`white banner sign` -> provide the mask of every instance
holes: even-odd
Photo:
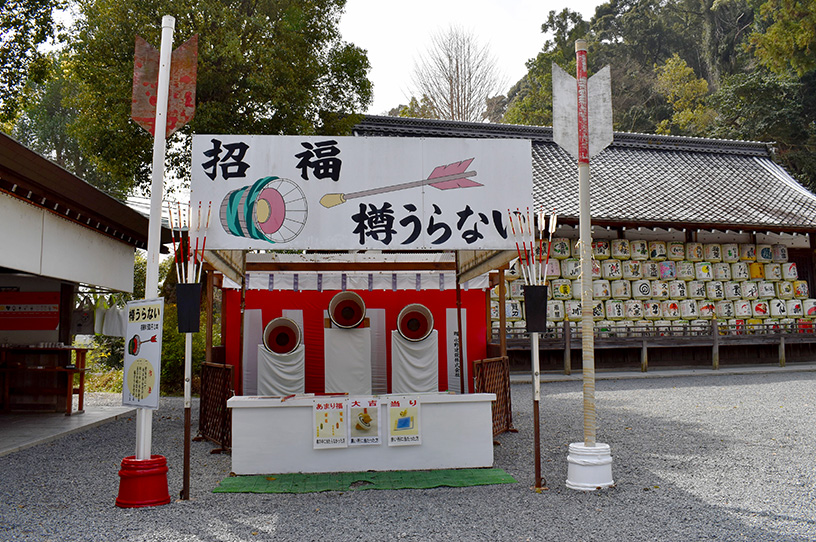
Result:
[[[507,216],[510,211],[526,213],[532,206],[531,143],[527,140],[423,138],[296,136],[194,135],[192,147],[191,206],[200,210],[201,236],[206,225],[204,217],[211,214],[206,247],[216,249],[315,249],[336,250],[379,249],[383,250],[428,249],[440,250],[473,249],[514,250],[515,244]]]
[[[159,403],[164,299],[156,299],[127,302],[127,322],[125,330],[125,346],[123,380],[123,405],[135,406],[145,408],[158,409]]]

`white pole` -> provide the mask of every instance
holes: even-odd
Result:
[[[154,136],[150,214],[148,238],[148,249],[145,288],[145,299],[151,299],[159,295],[158,279],[161,227],[164,167],[166,147],[166,122],[169,92],[169,77],[175,19],[171,16],[164,16],[162,20],[162,35],[157,94],[157,103]],[[151,460],[152,428],[152,409],[137,408],[137,427],[136,460]]]

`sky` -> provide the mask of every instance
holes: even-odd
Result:
[[[453,24],[473,34],[481,45],[487,45],[497,61],[507,83],[502,86],[504,93],[528,72],[524,63],[538,54],[547,38],[541,31],[541,25],[545,22],[550,11],[560,11],[565,7],[582,14],[585,20],[589,20],[603,0],[574,0],[570,2],[546,0],[347,0],[346,9],[339,26],[343,39],[366,50],[371,66],[369,77],[373,83],[374,101],[367,114],[384,114],[392,108],[409,102],[411,77],[415,64],[431,45],[431,36],[444,32]]]

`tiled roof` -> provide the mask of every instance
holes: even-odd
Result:
[[[784,170],[772,161],[769,146],[764,143],[615,132],[612,145],[591,159],[591,211],[593,223],[709,228],[728,227],[776,230],[813,230],[816,222],[816,196],[805,189]],[[531,139],[532,143],[534,202],[537,208],[554,209],[567,221],[578,219],[579,210],[576,161],[552,141],[552,128],[496,124],[470,123],[394,117],[368,116],[355,129],[355,134],[369,136],[513,138]]]

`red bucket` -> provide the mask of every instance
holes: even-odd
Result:
[[[119,494],[116,500],[116,506],[126,508],[158,506],[170,503],[170,498],[168,489],[167,474],[168,470],[166,458],[160,455],[153,455],[147,460],[137,460],[134,455],[123,459],[121,464]]]

